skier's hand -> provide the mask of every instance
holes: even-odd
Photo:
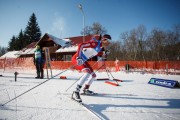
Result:
[[[108,50],[106,50],[104,51],[102,56],[103,60],[107,60],[107,57],[109,53],[110,55],[110,51]]]
[[[106,55],[110,54],[110,50],[105,50],[105,55]]]
[[[84,64],[84,60],[78,57],[76,58],[77,62],[78,67],[79,66],[83,64]]]

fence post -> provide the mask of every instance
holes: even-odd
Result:
[[[128,64],[126,64],[125,67],[126,72],[128,73],[130,68],[130,65]]]
[[[16,72],[14,73],[15,77],[15,81],[16,83],[17,79],[18,72]]]
[[[166,64],[166,73],[168,76],[168,64]]]

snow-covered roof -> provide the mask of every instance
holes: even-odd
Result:
[[[34,52],[36,48],[24,48],[24,49],[20,51],[17,53],[15,54],[17,55],[21,55],[34,54]]]
[[[4,55],[0,57],[1,59],[8,58],[18,58],[20,56],[15,53],[18,53],[20,51],[10,51],[4,54]]]
[[[68,46],[71,44],[71,40],[69,39],[61,39],[47,33],[45,34],[50,37],[55,43],[63,47]],[[42,38],[36,43],[38,44],[41,40]]]
[[[56,53],[63,52],[76,52],[78,48],[78,46],[71,46],[67,47],[62,47],[56,51]]]

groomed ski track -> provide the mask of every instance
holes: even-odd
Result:
[[[154,78],[171,79],[179,81],[180,80],[180,76],[176,75],[161,75],[133,73],[128,73],[121,72],[117,73],[112,73],[114,77],[123,80],[123,82],[119,82],[120,86],[114,86],[104,83],[104,81],[94,81],[91,87],[93,91],[100,94],[96,96],[81,96],[82,100],[86,104],[96,113],[106,120],[117,120],[121,119],[128,120],[139,120],[143,119],[150,120],[178,120],[180,117],[180,95],[179,88],[172,89],[148,84],[148,82],[152,77]],[[78,79],[82,74],[75,71],[68,71],[65,75],[70,75],[77,78],[66,80],[59,79],[59,76],[51,80],[16,99],[5,105],[0,107],[0,119],[5,120],[12,120],[16,119],[21,120],[45,120],[43,119],[52,120],[98,120],[95,116],[91,114],[79,105],[67,99],[63,95],[59,95],[58,92],[65,93],[66,89]],[[17,79],[17,82],[14,81],[14,71],[9,73],[4,72],[1,74],[5,77],[0,77],[0,105],[19,95],[25,91],[45,81],[47,79],[32,79],[35,75],[35,71],[24,74],[20,72]],[[107,73],[97,73],[98,78],[104,78]],[[76,86],[74,86],[66,92],[71,95]],[[60,71],[53,71],[54,76]]]
[[[82,102],[80,103],[72,99],[71,96],[68,96],[64,94],[64,96],[68,98],[70,100],[84,108],[85,110],[91,114],[96,118],[100,120],[107,120],[101,116],[90,108],[90,106]]]

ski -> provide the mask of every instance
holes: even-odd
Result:
[[[88,96],[95,96],[99,94],[97,93],[88,94],[84,93],[80,93],[81,95]]]
[[[105,118],[104,118],[90,108],[89,105],[86,104],[82,102],[79,102],[72,98],[68,97],[70,99],[76,103],[78,103],[81,107],[82,105],[82,109],[83,107],[86,111],[90,113],[95,117],[100,120],[105,120]]]
[[[75,102],[81,104],[79,105],[83,105],[83,102],[80,102],[74,99],[75,98],[69,98]]]
[[[97,93],[93,95],[87,95],[83,93],[81,93],[81,95],[88,96],[98,96],[102,97],[105,96],[103,97],[111,96],[116,97],[129,96],[137,96],[133,94],[116,94],[102,93]],[[67,96],[68,94],[68,96],[72,94],[70,93],[64,93],[58,92],[57,95],[63,95]]]
[[[95,96],[105,94],[107,93],[96,93],[90,94],[80,93],[80,95],[89,96]],[[71,93],[64,93],[58,92],[57,95],[71,95]]]

